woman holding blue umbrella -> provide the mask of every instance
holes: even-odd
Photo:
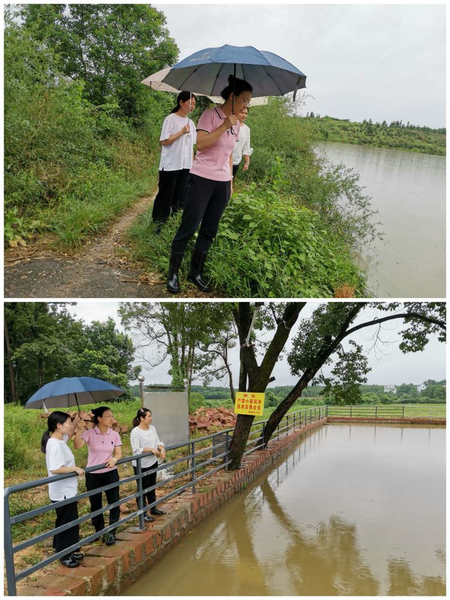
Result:
[[[239,138],[239,123],[236,115],[244,106],[248,106],[252,97],[252,86],[246,81],[230,75],[228,80],[229,84],[222,92],[222,96],[225,101],[223,105],[207,110],[201,116],[197,126],[197,153],[189,175],[182,221],[172,243],[167,286],[168,292],[179,293],[178,273],[186,246],[200,225],[198,236],[193,250],[188,280],[196,285],[202,292],[207,292],[210,288],[202,276],[203,267],[210,247],[216,235],[221,217],[232,193],[232,177],[233,170],[232,155],[236,142]]]

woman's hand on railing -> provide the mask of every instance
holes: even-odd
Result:
[[[117,459],[113,457],[111,457],[105,464],[106,467],[109,468],[115,467],[117,462]]]
[[[83,476],[85,472],[84,471],[82,468],[74,466],[76,467],[73,468],[75,472],[76,472],[78,476]]]

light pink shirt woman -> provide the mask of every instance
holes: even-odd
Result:
[[[208,110],[203,113],[197,125],[197,154],[189,175],[182,221],[172,243],[167,284],[168,292],[179,293],[179,284],[178,273],[186,246],[200,225],[197,239],[193,250],[188,280],[195,285],[203,292],[209,291],[209,286],[202,276],[203,268],[209,249],[217,233],[220,220],[232,193],[232,153],[239,135],[239,124],[236,116],[243,106],[247,106],[251,99],[253,90],[249,82],[229,76],[229,84],[221,93],[225,101],[223,105]]]
[[[88,457],[88,467],[105,463],[105,467],[86,474],[86,487],[88,491],[103,487],[113,483],[119,482],[119,476],[116,465],[122,456],[122,446],[119,434],[111,430],[115,419],[110,408],[103,406],[92,411],[93,416],[94,428],[84,432],[84,423],[80,420],[74,440],[74,448],[80,448],[87,443],[89,452]],[[102,508],[102,491],[89,497],[92,513]],[[119,501],[119,485],[105,491],[108,505]],[[99,532],[105,528],[104,513],[91,518],[96,532]],[[120,520],[120,506],[116,506],[110,510],[109,522],[110,526]],[[115,531],[113,530],[106,535],[104,540],[106,545],[111,545],[115,543]]]

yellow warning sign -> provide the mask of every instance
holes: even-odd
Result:
[[[264,393],[242,392],[237,392],[235,401],[234,412],[236,414],[262,416],[264,408],[264,399],[265,395]]]

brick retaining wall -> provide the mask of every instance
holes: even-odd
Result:
[[[277,441],[270,441],[268,450],[259,450],[243,458],[241,469],[234,471],[216,473],[196,485],[204,492],[185,492],[160,507],[167,513],[162,517],[157,517],[154,523],[146,524],[146,529],[140,532],[135,525],[117,534],[115,546],[94,546],[85,552],[85,557],[79,568],[69,569],[60,565],[49,575],[38,577],[34,575],[29,577],[26,585],[18,590],[18,596],[81,596],[118,595],[145,573],[180,541],[185,535],[237,492],[243,489],[297,443],[299,439],[311,430],[324,425],[328,419],[310,423]]]

